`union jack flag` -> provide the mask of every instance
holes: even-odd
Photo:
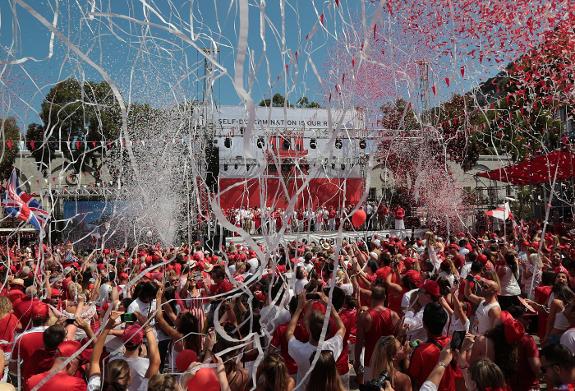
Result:
[[[5,196],[2,202],[2,206],[4,206],[6,215],[22,220],[32,225],[37,231],[41,231],[49,217],[49,213],[42,208],[40,202],[25,192],[20,189],[18,177],[16,170],[13,170],[7,188],[5,192]]]

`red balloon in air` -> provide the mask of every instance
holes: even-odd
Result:
[[[351,219],[353,224],[354,228],[360,228],[366,221],[367,217],[366,213],[363,209],[359,209],[353,214]]]

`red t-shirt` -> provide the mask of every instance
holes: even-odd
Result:
[[[37,373],[35,370],[39,364],[33,360],[33,357],[37,351],[43,350],[44,345],[43,340],[43,332],[45,328],[41,328],[40,330],[27,333],[23,335],[19,338],[12,351],[12,359],[18,359],[22,361],[21,370],[21,375],[24,380]]]
[[[414,351],[411,358],[408,374],[412,380],[414,389],[418,389],[424,383],[431,372],[438,362],[440,351],[439,347],[435,344],[431,342],[426,342],[419,345]],[[438,388],[438,391],[456,391],[455,380],[457,375],[456,370],[449,364],[445,370],[444,374]],[[449,344],[450,338],[446,336],[435,337],[436,343],[443,347]]]
[[[271,345],[275,346],[275,347],[280,349],[280,353],[284,360],[289,374],[293,375],[297,374],[297,364],[289,354],[288,351],[288,342],[285,335],[288,327],[288,323],[284,323],[276,327],[272,336]],[[301,319],[300,320],[294,332],[296,339],[302,342],[307,342],[309,338],[306,331]]]
[[[15,331],[19,321],[17,317],[11,313],[7,313],[0,321],[0,341],[6,341],[4,342],[0,342],[0,345],[5,352],[11,352],[12,348],[12,343],[14,340]]]
[[[539,380],[536,375],[532,370],[529,363],[530,358],[539,358],[539,351],[535,342],[532,336],[525,334],[519,342],[519,350],[517,370],[518,376],[514,376],[508,380],[509,386],[513,391],[528,391],[532,389],[538,389]]]
[[[371,326],[369,330],[364,330],[365,334],[365,357],[364,361],[366,366],[369,366],[372,354],[377,343],[380,337],[391,335],[396,331],[392,319],[393,312],[388,308],[377,307],[367,310],[371,318]]]
[[[31,310],[32,306],[36,303],[42,302],[39,299],[35,298],[24,297],[24,298],[14,303],[13,307],[14,313],[19,320],[22,326],[23,330],[28,330],[31,326],[30,322],[31,314]]]
[[[85,381],[78,377],[68,375],[64,370],[56,374],[39,389],[41,391],[62,391],[63,388],[67,391],[84,391],[87,389],[87,385]],[[31,377],[27,380],[25,390],[30,390],[44,379],[50,375],[50,370]]]
[[[233,286],[234,287],[230,281],[226,279],[225,279],[220,282],[212,285],[210,288],[210,292],[213,296],[214,295],[225,293],[230,291],[233,290]]]

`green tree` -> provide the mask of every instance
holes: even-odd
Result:
[[[56,142],[49,139],[45,131],[45,128],[41,125],[36,123],[28,124],[28,128],[26,134],[26,146],[34,158],[40,170],[45,177],[49,174],[48,170],[50,161],[56,149]]]
[[[293,106],[286,100],[284,96],[279,93],[275,93],[271,99],[264,99],[259,102],[259,106],[272,107],[284,107],[285,104],[288,108]]]
[[[43,126],[46,137],[55,144],[59,144],[65,158],[71,162],[76,172],[91,172],[96,176],[104,151],[101,141],[108,140],[114,140],[119,136],[121,119],[121,111],[109,85],[105,82],[80,81],[73,79],[67,79],[54,86],[48,93],[41,106],[40,116],[43,122]],[[51,159],[52,153],[47,159]]]
[[[5,179],[10,176],[14,162],[19,150],[20,131],[15,119],[12,116],[4,119],[0,119],[0,131],[2,135],[2,139],[0,139],[1,144],[0,167],[0,178]]]
[[[320,108],[320,106],[318,102],[312,101],[310,102],[308,98],[306,96],[302,96],[297,102],[296,107],[301,108]]]

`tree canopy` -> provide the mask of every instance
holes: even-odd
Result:
[[[10,176],[14,162],[19,151],[20,130],[14,117],[3,118],[5,119],[0,118],[0,130],[2,134],[0,157],[0,175],[1,179],[5,179]]]

